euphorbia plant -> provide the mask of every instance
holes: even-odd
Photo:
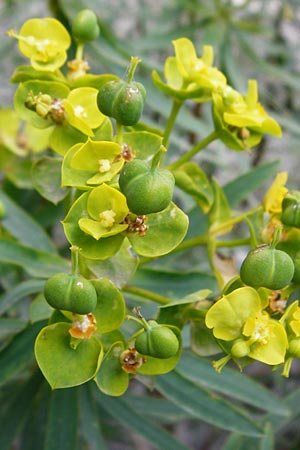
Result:
[[[224,190],[215,179],[211,179],[192,158],[215,140],[221,140],[230,150],[249,151],[268,133],[281,137],[280,126],[258,102],[256,80],[249,80],[247,95],[240,94],[228,84],[225,74],[213,65],[213,47],[204,46],[202,57],[198,57],[193,43],[187,37],[174,40],[175,56],[167,57],[164,68],[165,82],[155,70],[152,75],[155,86],[173,101],[164,130],[148,125],[142,110],[147,99],[145,87],[137,80],[139,58],[132,57],[124,80],[113,74],[88,74],[89,62],[84,59],[84,46],[99,36],[97,18],[91,10],[83,10],[74,20],[71,31],[77,51],[74,59],[64,65],[71,37],[63,25],[53,19],[29,19],[18,32],[9,30],[9,36],[18,39],[20,52],[30,60],[30,65],[18,67],[11,80],[18,84],[15,95],[15,112],[20,120],[46,133],[46,141],[33,156],[24,154],[32,164],[31,176],[39,193],[47,200],[64,206],[65,213],[60,225],[71,253],[72,269],[66,259],[58,258],[64,269],[42,270],[43,285],[39,288],[38,306],[47,322],[42,324],[35,341],[35,356],[41,371],[53,389],[74,387],[93,380],[102,393],[118,397],[126,392],[131,378],[166,374],[174,371],[186,347],[205,357],[225,353],[214,365],[219,372],[231,358],[241,368],[257,361],[283,370],[283,375],[288,376],[292,359],[300,357],[298,346],[299,308],[296,300],[286,309],[291,294],[297,290],[299,278],[295,276],[300,252],[299,218],[299,192],[285,188],[287,174],[279,174],[259,205],[253,209],[239,213],[232,211]],[[212,284],[179,300],[167,293],[156,293],[154,276],[150,288],[135,286],[134,281],[149,263],[197,246],[207,246],[207,259],[213,279]],[[172,149],[170,137],[180,110],[185,102],[211,103],[213,127],[204,139],[196,143],[181,156],[168,157]],[[233,248],[246,245],[244,262],[229,281],[218,263],[218,248],[223,247]],[[130,309],[131,296],[137,296],[144,303],[152,305],[151,315],[146,320],[138,308]],[[248,226],[242,239],[223,239],[241,221]],[[203,223],[197,225],[182,199],[187,197],[201,215]],[[7,241],[11,239],[5,203],[9,201],[4,195],[3,228]],[[195,238],[188,235],[189,221],[201,230]],[[183,328],[191,330],[190,338],[182,337]],[[11,141],[16,141],[16,130],[11,131]],[[182,284],[188,283],[183,275]]]

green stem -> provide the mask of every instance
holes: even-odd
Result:
[[[227,355],[222,358],[216,361],[213,361],[213,367],[214,367],[216,371],[220,373],[224,367],[231,359],[231,355]]]
[[[159,167],[161,164],[166,153],[166,148],[162,145],[161,144],[160,149],[154,156],[151,163],[151,169],[153,169],[153,170]]]
[[[137,66],[141,61],[142,60],[137,57],[131,57],[131,60],[129,68],[127,74],[127,83],[130,83],[132,80]]]
[[[283,376],[287,378],[289,377],[289,375],[291,367],[293,361],[293,357],[289,356],[285,361],[282,373],[282,377]]]
[[[71,260],[72,274],[73,276],[77,276],[79,273],[79,247],[75,246],[71,246],[70,251],[71,249]]]
[[[208,135],[208,136],[198,143],[187,152],[181,156],[178,160],[171,164],[166,167],[170,170],[173,170],[179,167],[183,164],[188,161],[199,152],[208,146],[208,145],[219,137],[219,131],[213,131],[213,132]]]
[[[282,231],[281,227],[277,226],[279,227],[275,227],[273,238],[271,243],[270,246],[271,249],[275,249],[276,245],[280,242],[282,233]]]
[[[127,315],[126,318],[128,320],[132,320],[136,322],[140,325],[143,325],[143,323],[141,319],[137,317],[129,315]]]
[[[75,59],[78,61],[82,61],[83,59],[83,54],[84,44],[82,43],[78,43],[76,51]]]
[[[227,248],[232,247],[236,247],[246,245],[250,245],[251,243],[251,242],[250,238],[242,238],[240,239],[230,240],[216,241],[216,247],[219,248],[223,247]]]
[[[122,140],[123,128],[122,124],[120,122],[116,121],[116,127],[115,142],[121,144]]]
[[[209,235],[210,234],[206,233],[204,234],[184,241],[174,249],[175,253],[177,251],[181,251],[189,249],[198,246],[206,246],[208,242]],[[229,240],[217,241],[216,243],[216,247],[220,248],[225,247],[235,247],[239,246],[248,245],[250,244],[250,238],[240,238],[242,239]]]
[[[252,209],[240,215],[223,222],[220,224],[214,227],[214,226],[210,228],[209,234],[212,235],[216,235],[225,230],[229,227],[234,225],[244,220],[245,220],[251,215],[262,210],[262,206],[260,204],[259,206]]]
[[[182,105],[183,105],[183,101],[177,100],[179,99],[174,99],[173,102],[172,107],[166,126],[164,136],[162,143],[166,148],[168,145],[169,137],[173,128],[176,118],[179,112]]]
[[[168,298],[155,293],[144,289],[132,286],[127,285],[121,289],[125,292],[142,297],[146,298],[155,302],[159,304],[165,305],[170,303],[170,299]]]

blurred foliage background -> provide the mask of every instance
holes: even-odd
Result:
[[[161,0],[157,2],[146,0],[1,0],[0,5],[1,35],[0,46],[1,68],[0,107],[11,108],[15,86],[8,82],[14,68],[25,61],[18,52],[16,42],[4,35],[6,30],[12,28],[18,29],[27,18],[37,17],[56,16],[68,29],[74,16],[83,8],[90,8],[98,15],[101,26],[101,35],[98,41],[87,48],[87,56],[93,73],[111,72],[124,76],[131,55],[138,55],[142,60],[137,77],[147,87],[147,106],[144,114],[152,125],[163,124],[169,112],[170,104],[155,89],[151,80],[151,69],[162,71],[164,58],[173,53],[171,40],[184,36],[192,39],[200,55],[203,44],[212,44],[215,50],[215,63],[226,75],[231,85],[242,92],[246,92],[248,78],[258,79],[260,101],[283,128],[283,138],[277,141],[268,136],[258,147],[250,152],[237,153],[228,150],[219,142],[212,144],[209,150],[200,154],[197,158],[208,173],[217,177],[221,184],[229,183],[238,174],[267,161],[280,160],[279,169],[289,171],[289,187],[300,189],[298,162],[300,128],[299,124],[300,102],[300,0]],[[190,417],[162,402],[149,407],[148,415],[167,418],[168,430],[195,450],[249,450],[258,448],[257,440],[229,434]],[[177,128],[172,135],[172,152],[182,153],[194,142],[207,135],[211,127],[211,122],[209,106],[187,104],[180,115]],[[271,423],[280,430],[275,441],[272,434],[259,443],[260,449],[295,450],[300,447],[299,416],[299,391],[291,400],[293,414],[289,419],[279,418]],[[128,450],[133,448],[145,450],[154,448],[147,441],[121,427],[100,406],[100,412],[109,426],[105,430],[105,437],[110,440],[112,449]],[[289,380],[283,380],[278,373],[271,374],[254,365],[247,373],[282,396],[293,393],[299,385],[300,375],[299,367],[295,364]],[[135,398],[135,403],[130,403],[140,415],[144,411]],[[124,414],[129,400],[120,406],[119,415]],[[255,203],[255,198],[248,198],[248,207]],[[139,384],[135,389],[143,392],[143,387]],[[126,425],[126,413],[121,422]]]

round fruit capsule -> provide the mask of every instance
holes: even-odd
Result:
[[[126,197],[128,206],[131,212],[140,215],[144,215],[158,212],[163,210],[168,207],[172,199],[175,181],[172,173],[166,169],[156,168],[154,169],[150,167],[146,161],[135,159],[124,165],[119,178],[119,183],[121,191]]]
[[[300,251],[299,253],[298,251],[293,260],[294,264],[294,273],[292,281],[297,284],[300,284]]]
[[[233,344],[231,348],[231,355],[235,358],[242,358],[248,355],[250,351],[249,345],[245,340],[241,339],[237,339]]]
[[[272,248],[267,245],[262,245],[249,252],[242,264],[240,272],[240,277],[244,284],[251,286],[255,288],[263,287],[274,290],[283,288],[291,282],[294,274],[294,265],[293,261],[289,255],[283,251]]]
[[[64,273],[58,273],[48,279],[44,288],[44,295],[49,305],[56,309],[70,311],[79,314],[87,314],[93,311],[97,304],[97,294],[92,282],[81,276],[75,276]]]
[[[284,198],[282,202],[282,212],[281,219],[282,223],[288,226],[297,227],[295,228],[300,228],[300,192],[296,191],[290,191]]]
[[[139,120],[143,111],[146,94],[146,90],[142,84],[134,81],[128,82],[121,80],[112,80],[104,84],[99,91],[97,99],[99,109],[103,114],[113,118],[122,125],[129,126],[136,124]]]
[[[156,358],[165,359],[169,358],[173,356],[178,352],[179,348],[179,342],[177,337],[173,331],[166,326],[156,324],[149,329],[144,331],[139,335],[137,337],[135,341],[135,347],[137,351],[143,355],[151,356]]]
[[[77,14],[72,25],[72,33],[75,39],[80,43],[84,43],[95,40],[99,36],[100,32],[98,21],[96,14],[92,10],[88,9],[84,9]]]

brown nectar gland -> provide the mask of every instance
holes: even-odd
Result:
[[[145,236],[149,227],[146,223],[148,219],[147,220],[147,216],[143,215],[139,215],[135,216],[129,214],[129,215],[126,216],[125,221],[128,225],[127,231],[131,233],[137,233],[141,237]]]
[[[146,361],[145,357],[140,355],[134,347],[130,347],[122,353],[120,359],[121,359],[122,369],[126,372],[130,374],[136,374],[137,369],[141,367]]]

